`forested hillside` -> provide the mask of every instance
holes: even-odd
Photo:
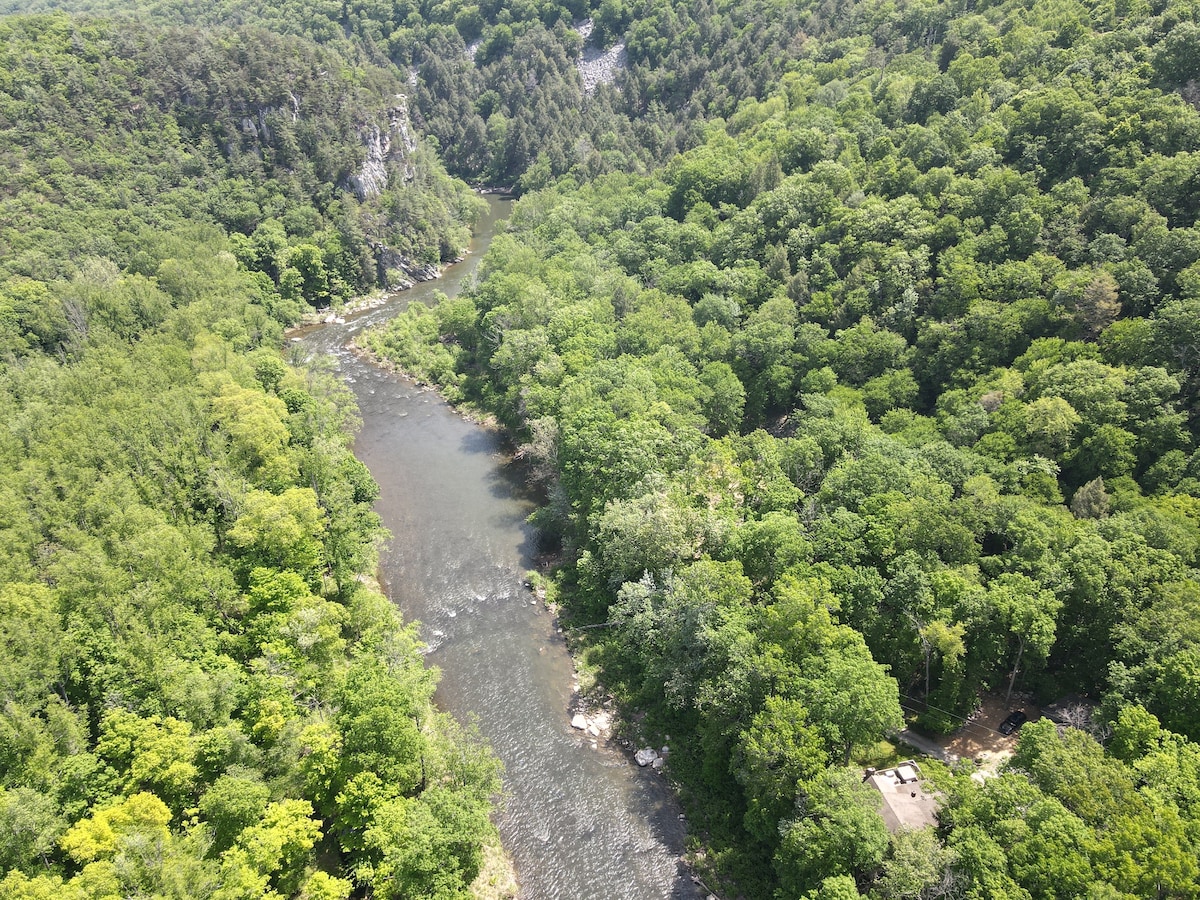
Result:
[[[349,392],[331,372],[290,366],[280,354],[284,328],[305,311],[372,289],[391,265],[426,266],[461,252],[478,202],[410,132],[397,74],[353,62],[334,50],[256,28],[165,28],[55,16],[0,19],[0,669],[0,898],[196,898],[465,896],[496,833],[488,818],[499,783],[497,762],[476,739],[431,705],[436,674],[425,668],[418,637],[372,584],[379,529],[373,480],[349,450],[356,415]],[[400,143],[372,158],[388,134]]]
[[[154,28],[61,16],[0,19],[0,124],[5,156],[0,185],[0,273],[46,282],[76,273],[82,259],[97,256],[156,279],[178,301],[192,286],[185,272],[148,270],[137,252],[183,224],[206,223],[235,236],[230,249],[258,279],[264,298],[286,322],[308,305],[322,306],[362,293],[387,278],[402,257],[414,267],[449,260],[466,244],[477,203],[463,185],[448,180],[435,157],[409,133],[410,146],[402,146],[407,123],[400,80],[386,69],[357,65],[310,42],[257,29]],[[370,155],[386,139],[390,152]]]
[[[354,885],[375,887],[377,896],[460,896],[477,872],[497,775],[494,762],[429,702],[435,678],[423,665],[419,642],[382,595],[359,580],[374,562],[374,484],[347,448],[354,410],[332,376],[289,369],[274,350],[280,327],[243,299],[250,285],[219,242],[175,246],[184,264],[215,253],[226,261],[204,269],[198,298],[132,342],[97,323],[61,358],[33,357],[0,372],[4,477],[0,481],[0,638],[3,642],[4,715],[0,719],[0,897],[347,897]],[[109,272],[104,295],[160,293],[147,278]]]
[[[432,709],[414,638],[361,578],[374,562],[373,484],[346,449],[353,415],[332,379],[279,361],[281,323],[458,253],[477,207],[453,174],[527,190],[472,293],[431,310],[416,308],[370,339],[371,348],[505,423],[546,500],[535,521],[563,556],[556,587],[587,663],[654,737],[672,736],[669,770],[688,806],[697,864],[732,897],[1193,897],[1200,893],[1200,405],[1200,10],[1193,1],[889,2],[314,3],[43,0],[8,7],[86,12],[0,19],[0,349],[3,692],[0,744],[0,896],[461,896],[479,866],[495,763]],[[1031,722],[997,778],[927,764],[945,798],[937,829],[889,835],[857,770],[906,719],[932,732],[953,729],[986,692],[1048,700],[1075,691],[1096,705],[1080,731]],[[624,65],[589,95],[577,70],[582,52],[622,46]]]
[[[808,13],[802,5],[766,0],[731,2],[567,2],[457,4],[384,0],[350,3],[231,1],[200,4],[176,0],[144,0],[136,4],[138,18],[204,28],[242,22],[282,35],[300,35],[378,65],[392,65],[411,80],[415,121],[436,140],[448,171],[463,178],[524,189],[543,186],[550,178],[573,170],[587,177],[607,172],[646,171],[700,140],[702,122],[709,115],[728,115],[745,96],[763,96],[803,44],[809,23],[825,29],[836,17],[830,8]],[[122,21],[133,13],[125,0],[6,0],[0,9],[87,11]],[[584,51],[608,49],[619,43],[626,48],[625,64],[589,95],[576,67]]]
[[[703,856],[733,893],[759,897],[1188,897],[1200,891],[1200,581],[1200,469],[1195,336],[1200,328],[1200,113],[1196,6],[1054,3],[788,5],[798,27],[764,64],[764,92],[750,72],[721,99],[699,65],[683,82],[694,110],[725,115],[703,126],[698,145],[648,175],[576,171],[517,204],[508,235],[494,242],[475,292],[430,311],[416,308],[368,340],[372,350],[441,383],[448,396],[493,411],[516,435],[547,500],[535,520],[564,549],[559,589],[589,661],[629,707],[649,710],[651,734],[671,734],[671,766],[703,837]],[[977,783],[964,768],[936,776],[948,795],[936,832],[889,835],[846,761],[872,758],[874,744],[909,717],[933,732],[955,728],[985,693],[1027,692],[1044,702],[1075,691],[1098,705],[1086,731],[1027,725],[1006,774]],[[680,11],[604,5],[596,20],[619,8],[631,60],[672,30]],[[690,72],[681,59],[641,78],[652,94]],[[658,44],[660,61],[687,44],[691,32]]]

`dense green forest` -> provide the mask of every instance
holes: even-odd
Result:
[[[563,547],[559,591],[588,662],[627,706],[649,711],[648,730],[672,737],[671,768],[703,840],[702,857],[732,893],[761,897],[1192,897],[1200,891],[1200,455],[1197,451],[1200,309],[1199,8],[1191,4],[870,3],[792,7],[770,19],[741,4],[727,11],[771,49],[770,24],[796,16],[790,43],[720,95],[700,62],[690,70],[674,27],[683,13],[666,3],[619,8],[631,59],[676,63],[626,75],[665,111],[673,88],[686,95],[699,132],[693,147],[644,174],[578,168],[522,200],[487,257],[478,289],[432,310],[414,309],[368,339],[373,351],[441,384],[447,396],[493,412],[515,435],[546,500],[535,522]],[[1006,771],[982,782],[931,765],[946,797],[936,832],[888,833],[846,762],[864,759],[908,717],[932,732],[954,729],[988,690],[1006,696],[1016,689],[1045,702],[1074,691],[1096,703],[1094,716],[1061,733],[1047,722],[1026,726]]]
[[[0,897],[462,896],[479,868],[497,767],[485,750],[433,708],[415,636],[367,583],[377,536],[371,478],[347,451],[354,411],[329,372],[291,367],[278,356],[283,323],[458,254],[478,205],[454,175],[526,191],[467,296],[410,312],[368,340],[372,349],[504,422],[545,501],[534,521],[562,554],[556,589],[583,659],[653,737],[671,735],[670,771],[694,823],[694,860],[730,896],[794,898],[1174,898],[1200,895],[1200,352],[1200,7],[1190,0],[1014,3],[603,0],[597,3],[216,2],[81,0],[32,0],[0,9],[57,13],[0,18],[0,341],[3,712],[0,723]],[[935,733],[955,728],[986,692],[1049,700],[1074,691],[1095,705],[1076,729],[1029,723],[1004,771],[979,781],[970,765],[925,767],[945,797],[935,830],[887,832],[858,770],[906,720]],[[625,65],[589,95],[576,67],[580,54],[623,45]]]
[[[449,180],[432,153],[413,138],[411,148],[395,147],[379,165],[370,189],[354,190],[368,156],[368,137],[393,130],[391,120],[404,121],[400,82],[394,72],[351,62],[304,39],[276,35],[260,29],[160,28],[60,16],[0,19],[0,125],[5,155],[0,192],[0,274],[46,282],[72,275],[85,257],[97,257],[155,279],[178,302],[195,286],[186,271],[148,270],[142,247],[183,224],[207,223],[235,236],[229,249],[246,268],[258,274],[259,290],[284,321],[296,318],[307,305],[323,306],[354,296],[395,275],[385,271],[403,259],[420,266],[453,258],[466,243],[479,203],[463,185]]]
[[[297,368],[280,356],[284,329],[307,309],[350,298],[392,277],[387,265],[428,265],[461,253],[479,202],[412,133],[409,147],[397,74],[354,62],[332,49],[258,28],[162,27],[53,16],[0,19],[0,545],[0,896],[7,898],[234,898],[465,897],[497,835],[488,817],[499,786],[498,764],[478,739],[432,705],[436,673],[425,668],[420,641],[371,581],[382,529],[372,510],[376,485],[349,449],[357,414],[347,388],[319,363]],[[372,138],[392,132],[402,145],[377,159],[370,190],[361,189]]]
[[[206,270],[200,297],[133,342],[98,323],[61,360],[42,355],[0,372],[5,477],[0,482],[0,530],[5,546],[0,592],[4,714],[0,721],[1,897],[347,897],[356,884],[382,896],[462,896],[478,870],[497,773],[492,758],[430,703],[435,678],[423,665],[419,641],[380,593],[359,579],[374,561],[374,483],[347,448],[354,412],[342,386],[328,373],[292,370],[277,355],[280,326],[243,298],[249,285],[216,239],[173,247],[180,256],[223,254],[229,262]],[[112,273],[106,295],[158,291],[143,276]]]
[[[764,96],[803,43],[805,26],[824,27],[837,16],[833,7],[807,12],[804,5],[768,0],[702,3],[610,0],[598,4],[589,0],[457,4],[402,0],[357,0],[353,3],[244,0],[198,3],[187,0],[139,0],[136,15],[179,25],[211,27],[245,22],[279,35],[299,35],[380,66],[392,66],[411,77],[414,120],[436,142],[448,171],[463,178],[524,189],[542,186],[552,177],[574,171],[587,178],[606,172],[645,172],[702,139],[701,124],[708,115],[728,115],[745,96]],[[575,65],[586,46],[604,50],[619,42],[627,48],[626,66],[589,96]],[[73,10],[123,19],[133,13],[125,0],[5,0],[0,10]],[[594,23],[586,42],[584,20]]]

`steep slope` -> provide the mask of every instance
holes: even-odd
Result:
[[[464,896],[496,838],[488,815],[499,784],[495,758],[431,703],[436,675],[425,668],[420,641],[371,582],[381,530],[371,507],[378,489],[349,449],[356,415],[344,385],[324,371],[292,369],[280,356],[284,327],[312,304],[323,305],[376,285],[387,260],[423,267],[459,252],[477,200],[416,141],[394,76],[352,64],[333,49],[255,29],[176,29],[53,15],[0,19],[0,648],[0,896],[8,898],[192,897],[196,898]]]
[[[133,257],[142,232],[159,232],[186,223],[210,223],[235,236],[232,250],[247,267],[263,274],[262,291],[286,321],[308,304],[322,305],[366,290],[387,277],[384,262],[401,255],[419,267],[453,257],[464,244],[476,207],[465,187],[448,180],[434,157],[417,144],[407,120],[399,81],[381,69],[355,67],[331,49],[256,29],[168,29],[57,17],[1,19],[4,81],[0,95],[5,161],[0,190],[4,273],[45,281],[69,275],[83,258],[104,257],[122,268],[150,265]]]

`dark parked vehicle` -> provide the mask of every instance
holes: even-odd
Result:
[[[1027,715],[1021,711],[1014,711],[1003,721],[999,727],[1000,733],[1007,736],[1012,734],[1022,726],[1028,719]]]

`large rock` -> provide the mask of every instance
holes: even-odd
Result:
[[[571,723],[572,727],[576,729],[583,730],[587,729],[588,725],[587,721],[584,715],[580,713],[578,713],[573,716]]]
[[[407,107],[407,103],[403,95],[396,95],[396,104],[388,112],[388,123],[386,129],[375,123],[368,123],[359,128],[359,136],[366,150],[366,156],[358,172],[348,179],[348,185],[361,200],[379,195],[387,186],[391,172],[397,171],[405,181],[412,181],[416,173],[412,157],[416,149],[416,142]]]
[[[600,84],[614,83],[618,73],[628,67],[628,58],[624,42],[619,42],[605,51],[593,46],[589,40],[595,24],[591,18],[576,24],[576,28],[583,40],[584,46],[579,59],[576,63],[586,95],[593,95]]]
[[[375,256],[378,270],[382,272],[387,289],[402,290],[412,286],[412,282],[424,282],[434,280],[440,277],[441,271],[438,266],[431,264],[422,264],[410,259],[392,248],[377,242],[367,241]]]
[[[635,761],[639,766],[644,767],[651,764],[658,758],[658,754],[654,749],[648,748],[638,750],[635,754]]]

